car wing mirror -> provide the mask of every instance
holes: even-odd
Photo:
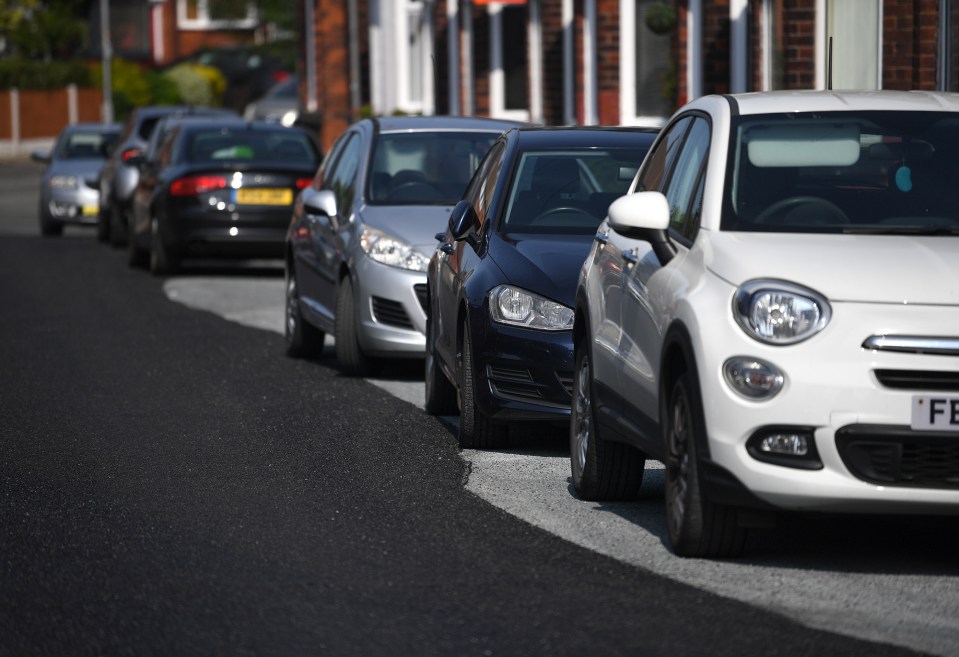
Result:
[[[615,200],[609,207],[609,225],[612,230],[625,237],[649,242],[660,262],[664,265],[675,256],[676,251],[668,237],[668,230],[670,222],[670,213],[668,203],[664,195],[659,192],[640,192],[623,196]]]
[[[303,209],[306,214],[320,216],[327,216],[332,224],[338,214],[337,204],[335,195],[332,190],[316,190],[310,187],[306,187],[303,193]]]
[[[47,151],[40,149],[31,151],[30,158],[34,161],[44,163],[48,163],[52,160],[52,155],[51,151]]]
[[[475,241],[476,233],[479,223],[478,217],[472,205],[467,200],[461,200],[456,205],[451,212],[449,220],[449,231],[455,241],[467,240],[471,243]]]

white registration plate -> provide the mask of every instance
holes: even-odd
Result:
[[[952,431],[959,432],[959,396],[953,395],[914,395],[912,399],[912,405],[911,424],[912,428],[917,430]]]

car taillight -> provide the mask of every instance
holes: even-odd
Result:
[[[123,151],[121,155],[123,162],[128,162],[129,160],[142,154],[141,148],[132,147]]]
[[[295,184],[297,189],[301,190],[311,185],[314,179],[311,178],[297,178]]]
[[[175,180],[171,184],[169,193],[173,196],[194,196],[203,193],[225,188],[228,184],[227,178],[223,176],[189,176]]]

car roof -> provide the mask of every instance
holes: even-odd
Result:
[[[741,115],[826,111],[959,111],[959,94],[927,91],[896,91],[892,90],[852,91],[793,90],[788,91],[758,92],[725,96]],[[690,106],[698,105],[697,101],[693,101]]]
[[[118,123],[82,122],[64,126],[63,133],[84,132],[119,133],[122,129],[122,125]]]
[[[399,116],[397,117],[380,117],[372,119],[377,130],[382,133],[393,132],[422,131],[479,131],[502,132],[518,126],[521,122],[480,117],[450,116]]]
[[[217,128],[235,130],[248,130],[262,132],[281,132],[308,135],[298,128],[287,127],[280,124],[261,120],[248,121],[241,118],[228,118],[224,120],[220,119],[213,121],[201,118],[200,120],[183,120],[181,132],[193,132],[204,129],[209,129],[211,125]]]
[[[534,148],[593,147],[634,146],[639,144],[650,145],[659,132],[659,128],[645,127],[627,127],[577,126],[573,127],[527,127],[512,129],[509,136],[516,139],[523,150]],[[634,136],[628,141],[624,141],[625,136]]]

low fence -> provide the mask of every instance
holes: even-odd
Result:
[[[65,125],[81,122],[100,122],[102,114],[102,93],[100,89],[78,88],[74,84],[63,89],[51,90],[0,90],[0,157],[8,158],[25,156],[35,149],[48,147]]]

